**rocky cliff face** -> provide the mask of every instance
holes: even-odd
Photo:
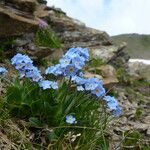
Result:
[[[71,47],[77,46],[80,47],[87,47],[90,51],[93,56],[101,59],[105,61],[117,65],[115,66],[125,65],[129,57],[125,54],[123,50],[125,46],[125,44],[118,45],[114,45],[109,36],[106,32],[93,29],[86,27],[84,23],[69,17],[63,12],[59,9],[53,8],[54,7],[49,7],[44,4],[39,3],[35,0],[4,0],[0,2],[0,39],[11,37],[17,38],[17,41],[15,45],[15,49],[25,48],[28,54],[36,59],[40,59],[52,54],[52,49],[47,48],[43,48],[37,47],[34,43],[35,32],[38,30],[38,24],[40,19],[46,20],[53,30],[61,40],[62,44],[62,50],[65,50]]]

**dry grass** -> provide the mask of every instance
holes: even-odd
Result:
[[[24,121],[20,121],[18,122],[14,120],[8,119],[9,120],[5,120],[2,124],[1,122],[0,129],[0,149],[5,150],[10,150],[14,149],[15,150],[22,149],[26,149],[31,148],[32,145],[29,140],[30,139],[29,137],[30,135],[28,131],[25,126],[25,122]]]

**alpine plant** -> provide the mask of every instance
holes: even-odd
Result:
[[[46,75],[51,74],[52,74],[57,77],[63,77],[67,79],[76,84],[77,90],[78,91],[85,91],[94,96],[99,100],[103,100],[106,102],[107,106],[113,114],[113,115],[118,116],[121,114],[121,109],[117,101],[114,97],[107,95],[106,96],[106,91],[104,87],[103,86],[103,82],[100,80],[96,78],[84,78],[84,74],[82,70],[85,65],[89,60],[89,54],[87,49],[85,48],[78,47],[76,48],[70,48],[63,56],[59,61],[59,63],[54,66],[48,67],[45,72]],[[33,82],[37,82],[39,85],[43,90],[50,89],[58,89],[58,83],[53,81],[45,80],[42,76],[38,68],[33,65],[33,61],[26,55],[18,54],[16,54],[11,60],[12,65],[18,70],[21,79],[22,78],[28,78]],[[66,122],[70,124],[72,124],[76,122],[76,120],[73,116],[69,115],[67,116],[66,117]],[[0,74],[3,74],[7,73],[7,69],[6,71],[5,68],[0,67]]]

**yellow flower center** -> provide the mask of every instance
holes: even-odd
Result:
[[[68,70],[71,72],[75,71],[74,70],[74,68],[72,67]]]
[[[101,90],[98,89],[96,89],[96,93],[97,93]]]

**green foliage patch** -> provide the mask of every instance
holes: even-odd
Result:
[[[35,128],[40,128],[45,130],[46,137],[47,143],[53,143],[50,149],[61,149],[68,144],[67,149],[72,149],[70,148],[79,147],[76,149],[83,149],[81,150],[87,149],[94,150],[99,147],[105,148],[106,150],[108,146],[108,142],[105,137],[106,133],[107,125],[109,117],[105,109],[104,103],[101,101],[97,101],[92,97],[90,95],[86,95],[82,92],[78,92],[71,86],[70,82],[62,82],[61,86],[60,86],[59,90],[48,89],[43,91],[39,87],[36,83],[31,83],[27,78],[23,81],[16,79],[14,83],[10,86],[9,86],[7,91],[5,105],[9,111],[9,115],[24,119],[27,121],[29,121],[31,126]],[[73,115],[77,119],[77,123],[73,125],[66,124],[65,118],[67,114]],[[74,136],[79,134],[80,136],[75,138]],[[75,139],[73,142],[73,137]],[[48,146],[47,144],[44,146]]]
[[[37,46],[47,47],[52,48],[60,48],[61,46],[60,41],[56,35],[55,35],[53,31],[52,31],[48,28],[44,29],[39,29],[36,34],[35,38],[35,42]]]

